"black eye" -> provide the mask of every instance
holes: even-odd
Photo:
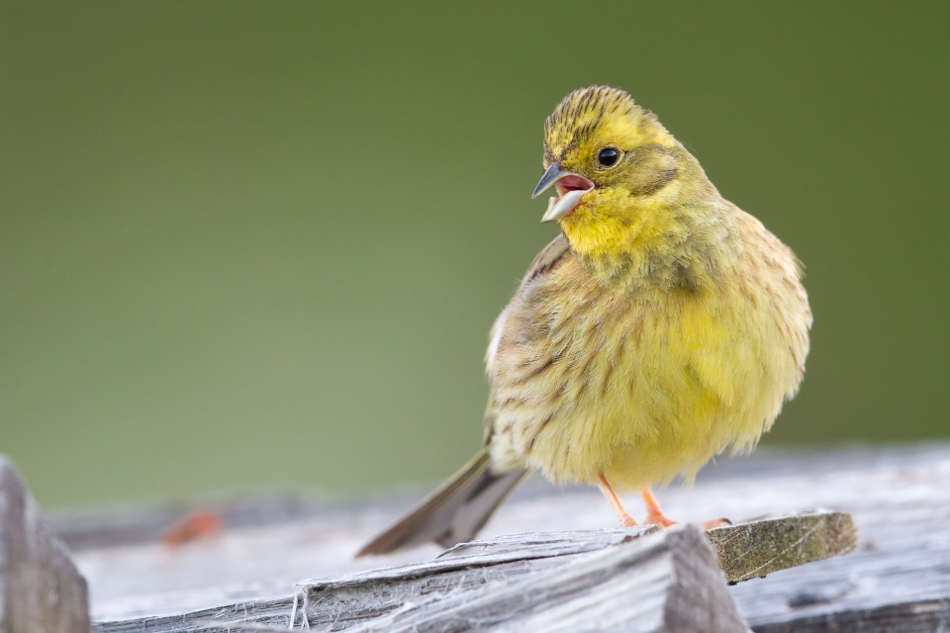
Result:
[[[620,157],[620,151],[614,148],[605,148],[600,151],[597,158],[600,165],[606,167],[610,167],[617,163]]]

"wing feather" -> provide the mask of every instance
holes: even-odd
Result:
[[[532,262],[516,292],[516,296],[522,292],[527,284],[541,276],[548,274],[566,260],[566,256],[571,253],[569,244],[563,233],[559,233],[548,245],[541,250]],[[496,319],[491,329],[489,337],[490,341],[486,354],[486,370],[490,378],[493,376],[494,363],[501,340],[511,303],[511,301]],[[484,440],[485,444],[489,443],[494,420],[494,408],[495,398],[493,390],[490,394],[484,418]]]

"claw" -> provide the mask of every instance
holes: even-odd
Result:
[[[650,525],[650,524],[655,525],[661,528],[667,528],[677,524],[677,522],[666,517],[662,512],[658,511],[654,512],[650,511],[644,523]]]

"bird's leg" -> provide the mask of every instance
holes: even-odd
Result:
[[[651,524],[656,525],[662,528],[666,528],[676,524],[677,522],[670,519],[665,516],[652,492],[647,486],[641,489],[640,493],[648,512],[645,524]],[[707,521],[699,524],[703,529],[710,529],[732,524],[729,520],[724,518]]]
[[[634,527],[638,525],[636,521],[626,512],[603,474],[598,474],[598,486],[603,494],[606,498],[617,515],[622,527]]]
[[[647,517],[644,524],[648,524],[656,525],[662,528],[666,528],[676,524],[676,522],[666,517],[663,513],[659,505],[650,488],[644,487],[639,491],[647,510]]]

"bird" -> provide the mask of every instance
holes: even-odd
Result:
[[[628,93],[604,85],[573,91],[558,104],[544,124],[543,174],[532,197],[554,190],[541,222],[558,222],[561,233],[535,257],[514,295],[492,326],[485,364],[491,387],[484,419],[484,442],[478,454],[448,481],[361,549],[357,556],[384,554],[434,541],[445,548],[472,540],[511,491],[530,473],[538,470],[551,482],[588,484],[600,488],[624,528],[637,525],[617,496],[638,490],[647,509],[646,524],[668,527],[676,522],[665,516],[651,489],[679,478],[691,483],[700,468],[721,452],[750,452],[778,415],[785,401],[796,395],[804,374],[812,316],[802,280],[804,268],[791,250],[753,217],[722,197],[697,160],[649,111],[636,104]]]

